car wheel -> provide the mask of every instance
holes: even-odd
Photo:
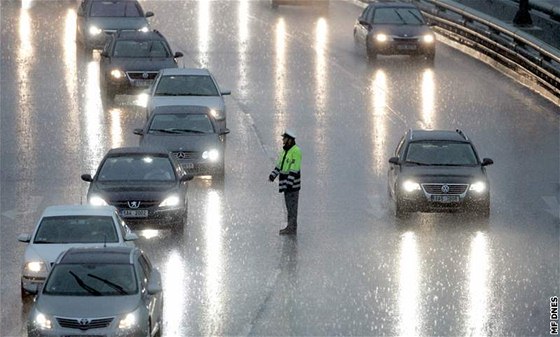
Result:
[[[373,48],[371,47],[369,42],[367,42],[366,46],[366,50],[369,63],[370,62],[375,62],[377,58],[377,54]]]
[[[481,203],[480,207],[479,207],[473,211],[477,214],[476,215],[482,218],[489,218],[490,214],[490,202],[488,201]]]
[[[430,52],[425,55],[426,61],[428,65],[433,66],[435,61],[435,52]]]
[[[407,210],[403,204],[404,203],[397,198],[396,199],[394,203],[394,211],[395,217],[399,218],[400,219],[404,218],[408,215],[408,211]]]
[[[32,297],[32,294],[29,293],[24,289],[22,284],[20,284],[20,293],[21,299],[22,301],[26,301]]]

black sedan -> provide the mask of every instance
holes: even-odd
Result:
[[[400,217],[409,212],[468,211],[486,217],[490,214],[490,188],[485,167],[494,163],[491,159],[487,158],[480,160],[472,141],[460,130],[409,130],[401,139],[393,157],[389,159],[388,184],[389,193],[394,203],[396,216]]]
[[[94,176],[85,173],[81,177],[83,181],[90,182],[87,199],[90,204],[115,206],[128,224],[135,223],[153,224],[158,228],[162,226],[174,229],[181,229],[185,221],[188,207],[187,196],[188,181],[194,177],[185,172],[174,156],[165,150],[135,147],[111,149],[103,158]]]
[[[401,2],[375,2],[368,5],[356,21],[354,27],[354,39],[356,44],[365,47],[370,61],[374,61],[378,55],[424,55],[429,63],[433,63],[435,56],[435,36],[420,11],[414,4]]]
[[[171,47],[164,36],[158,31],[143,32],[139,31],[121,31],[114,34],[101,53],[100,64],[100,82],[101,92],[105,99],[113,100],[115,95],[140,92],[148,88],[152,84],[160,69],[177,67],[176,59],[184,55],[180,52],[172,53]]]
[[[225,135],[231,132],[226,128],[220,128],[212,113],[212,109],[204,106],[159,106],[153,110],[143,129],[135,129],[134,133],[141,136],[140,146],[159,147],[164,148],[172,153],[178,160],[185,171],[194,175],[210,175],[217,180],[223,180],[225,169],[225,146],[226,140]]]

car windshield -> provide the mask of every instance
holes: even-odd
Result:
[[[477,165],[478,161],[474,150],[471,144],[462,142],[442,141],[417,141],[409,144],[406,154],[405,162],[414,164],[425,165],[463,166],[464,165]]]
[[[91,17],[138,17],[142,16],[135,2],[131,1],[96,1],[92,3],[90,14]]]
[[[120,181],[175,181],[175,174],[172,165],[168,157],[164,157],[144,155],[129,155],[123,156],[110,157],[105,160],[99,171],[97,180],[101,182]]]
[[[172,133],[213,133],[214,131],[212,124],[207,114],[179,114],[155,114],[152,119],[149,128],[148,133],[157,133],[161,132]]]
[[[423,25],[424,21],[421,13],[417,9],[411,8],[394,8],[379,8],[375,10],[373,21],[374,24],[384,24],[407,25]]]
[[[76,243],[109,243],[118,242],[118,237],[115,225],[112,217],[108,216],[54,216],[42,218],[33,241],[36,244],[53,244]]]
[[[163,76],[160,80],[155,91],[155,96],[219,96],[218,90],[211,77],[206,75],[173,75],[171,76]]]
[[[163,42],[158,40],[148,41],[122,40],[118,40],[115,44],[113,55],[115,57],[140,58],[166,58],[171,56],[168,50]]]
[[[136,294],[138,291],[137,280],[132,265],[126,264],[74,264],[59,264],[54,267],[44,287],[44,294],[63,296],[119,296]]]

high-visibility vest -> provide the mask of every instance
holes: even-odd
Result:
[[[280,193],[284,192],[299,191],[301,187],[301,159],[302,157],[300,148],[295,144],[287,151],[283,150],[279,153],[275,168],[274,169],[271,174],[274,178],[279,175],[279,191]]]

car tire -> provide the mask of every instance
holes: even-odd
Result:
[[[403,202],[402,203],[397,197],[394,203],[394,213],[395,217],[400,219],[405,218],[408,214],[408,212],[406,208],[404,207]]]
[[[476,209],[474,211],[478,217],[483,218],[489,218],[490,214],[490,202],[488,201],[481,203],[481,205]]]
[[[426,61],[429,66],[433,66],[435,62],[435,52],[430,52],[425,55]]]
[[[377,57],[377,54],[370,45],[370,44],[368,41],[366,44],[366,50],[368,61],[372,63],[376,61]]]
[[[33,295],[29,293],[23,288],[23,284],[20,284],[20,293],[21,299],[22,301],[26,301],[32,298]]]

